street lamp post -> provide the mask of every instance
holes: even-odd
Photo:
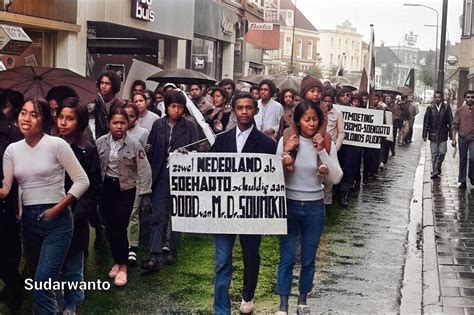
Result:
[[[436,13],[436,43],[435,62],[435,82],[437,82],[438,74],[438,65],[437,61],[438,57],[438,37],[439,19],[439,15],[438,11],[434,8],[422,4],[410,3],[405,3],[404,6],[423,7],[424,7],[433,11]]]

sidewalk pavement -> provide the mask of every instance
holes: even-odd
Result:
[[[423,183],[423,306],[423,313],[428,314],[438,313],[451,314],[474,314],[474,187],[468,183],[468,190],[459,190],[457,181],[459,160],[458,153],[454,159],[453,150],[448,140],[448,151],[442,169],[442,176],[438,179],[430,179],[431,161],[430,146],[425,144],[423,148],[425,157]]]

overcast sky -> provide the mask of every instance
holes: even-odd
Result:
[[[379,46],[382,39],[388,45],[397,46],[404,34],[412,31],[414,35],[419,35],[416,46],[423,50],[436,49],[436,27],[424,27],[425,23],[436,25],[436,13],[432,10],[422,7],[413,7],[403,6],[404,3],[414,3],[423,4],[439,11],[439,27],[441,31],[442,7],[443,0],[292,0],[317,29],[335,29],[336,24],[341,25],[347,18],[360,34],[364,35],[363,41],[368,42],[369,36],[370,24],[374,24],[376,45]],[[459,17],[462,13],[463,7],[463,0],[448,0],[448,8],[447,29],[451,42],[460,42],[461,30],[459,23]],[[441,37],[441,32],[439,32],[439,40]]]

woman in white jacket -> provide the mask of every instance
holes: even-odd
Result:
[[[296,258],[296,244],[299,232],[301,235],[301,268],[299,282],[298,313],[304,313],[309,311],[306,301],[307,294],[311,291],[315,270],[315,258],[325,220],[325,210],[322,180],[318,170],[321,163],[326,165],[329,173],[325,175],[325,179],[335,185],[342,179],[342,172],[337,159],[337,151],[334,143],[332,142],[329,154],[325,147],[324,137],[318,132],[320,127],[324,126],[324,116],[320,108],[310,102],[305,101],[295,108],[294,119],[298,132],[294,135],[280,139],[277,151],[283,158],[287,155],[295,156],[293,152],[298,151],[294,164],[294,172],[285,171],[285,177],[287,204],[287,214],[288,234],[280,237],[280,258],[277,282],[277,292],[280,296],[279,314],[288,314],[288,298],[291,293],[294,266]]]

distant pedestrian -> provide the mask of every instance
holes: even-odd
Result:
[[[261,131],[269,137],[274,140],[275,140],[277,134],[280,126],[280,121],[284,113],[283,106],[278,102],[272,99],[276,92],[276,87],[273,81],[265,79],[260,82],[259,86],[260,92],[260,100],[258,100],[258,105],[259,107],[258,112],[255,116],[255,121],[257,129]]]
[[[432,160],[432,167],[431,178],[433,179],[437,178],[441,173],[441,167],[447,151],[447,139],[452,137],[451,131],[453,116],[450,106],[443,100],[443,92],[437,91],[434,95],[433,102],[427,109],[424,117],[423,132],[423,141],[430,140],[430,144]]]
[[[99,74],[96,84],[98,91],[98,97],[95,102],[89,105],[89,110],[93,115],[93,119],[88,120],[95,139],[97,139],[109,132],[107,118],[108,114],[113,107],[121,107],[125,104],[123,101],[116,97],[116,95],[120,90],[121,82],[119,76],[113,71],[109,70]]]
[[[140,126],[144,128],[149,132],[150,132],[154,122],[159,119],[159,116],[149,110],[148,109],[146,105],[147,100],[147,96],[142,92],[138,92],[133,95],[132,100],[138,109],[139,113],[138,120],[139,127]]]
[[[452,147],[457,147],[456,135],[458,134],[459,147],[459,171],[458,182],[460,182],[459,189],[467,189],[466,180],[466,169],[472,186],[474,183],[474,105],[474,90],[467,90],[464,94],[464,99],[465,101],[462,106],[457,109],[454,115],[452,131]]]

